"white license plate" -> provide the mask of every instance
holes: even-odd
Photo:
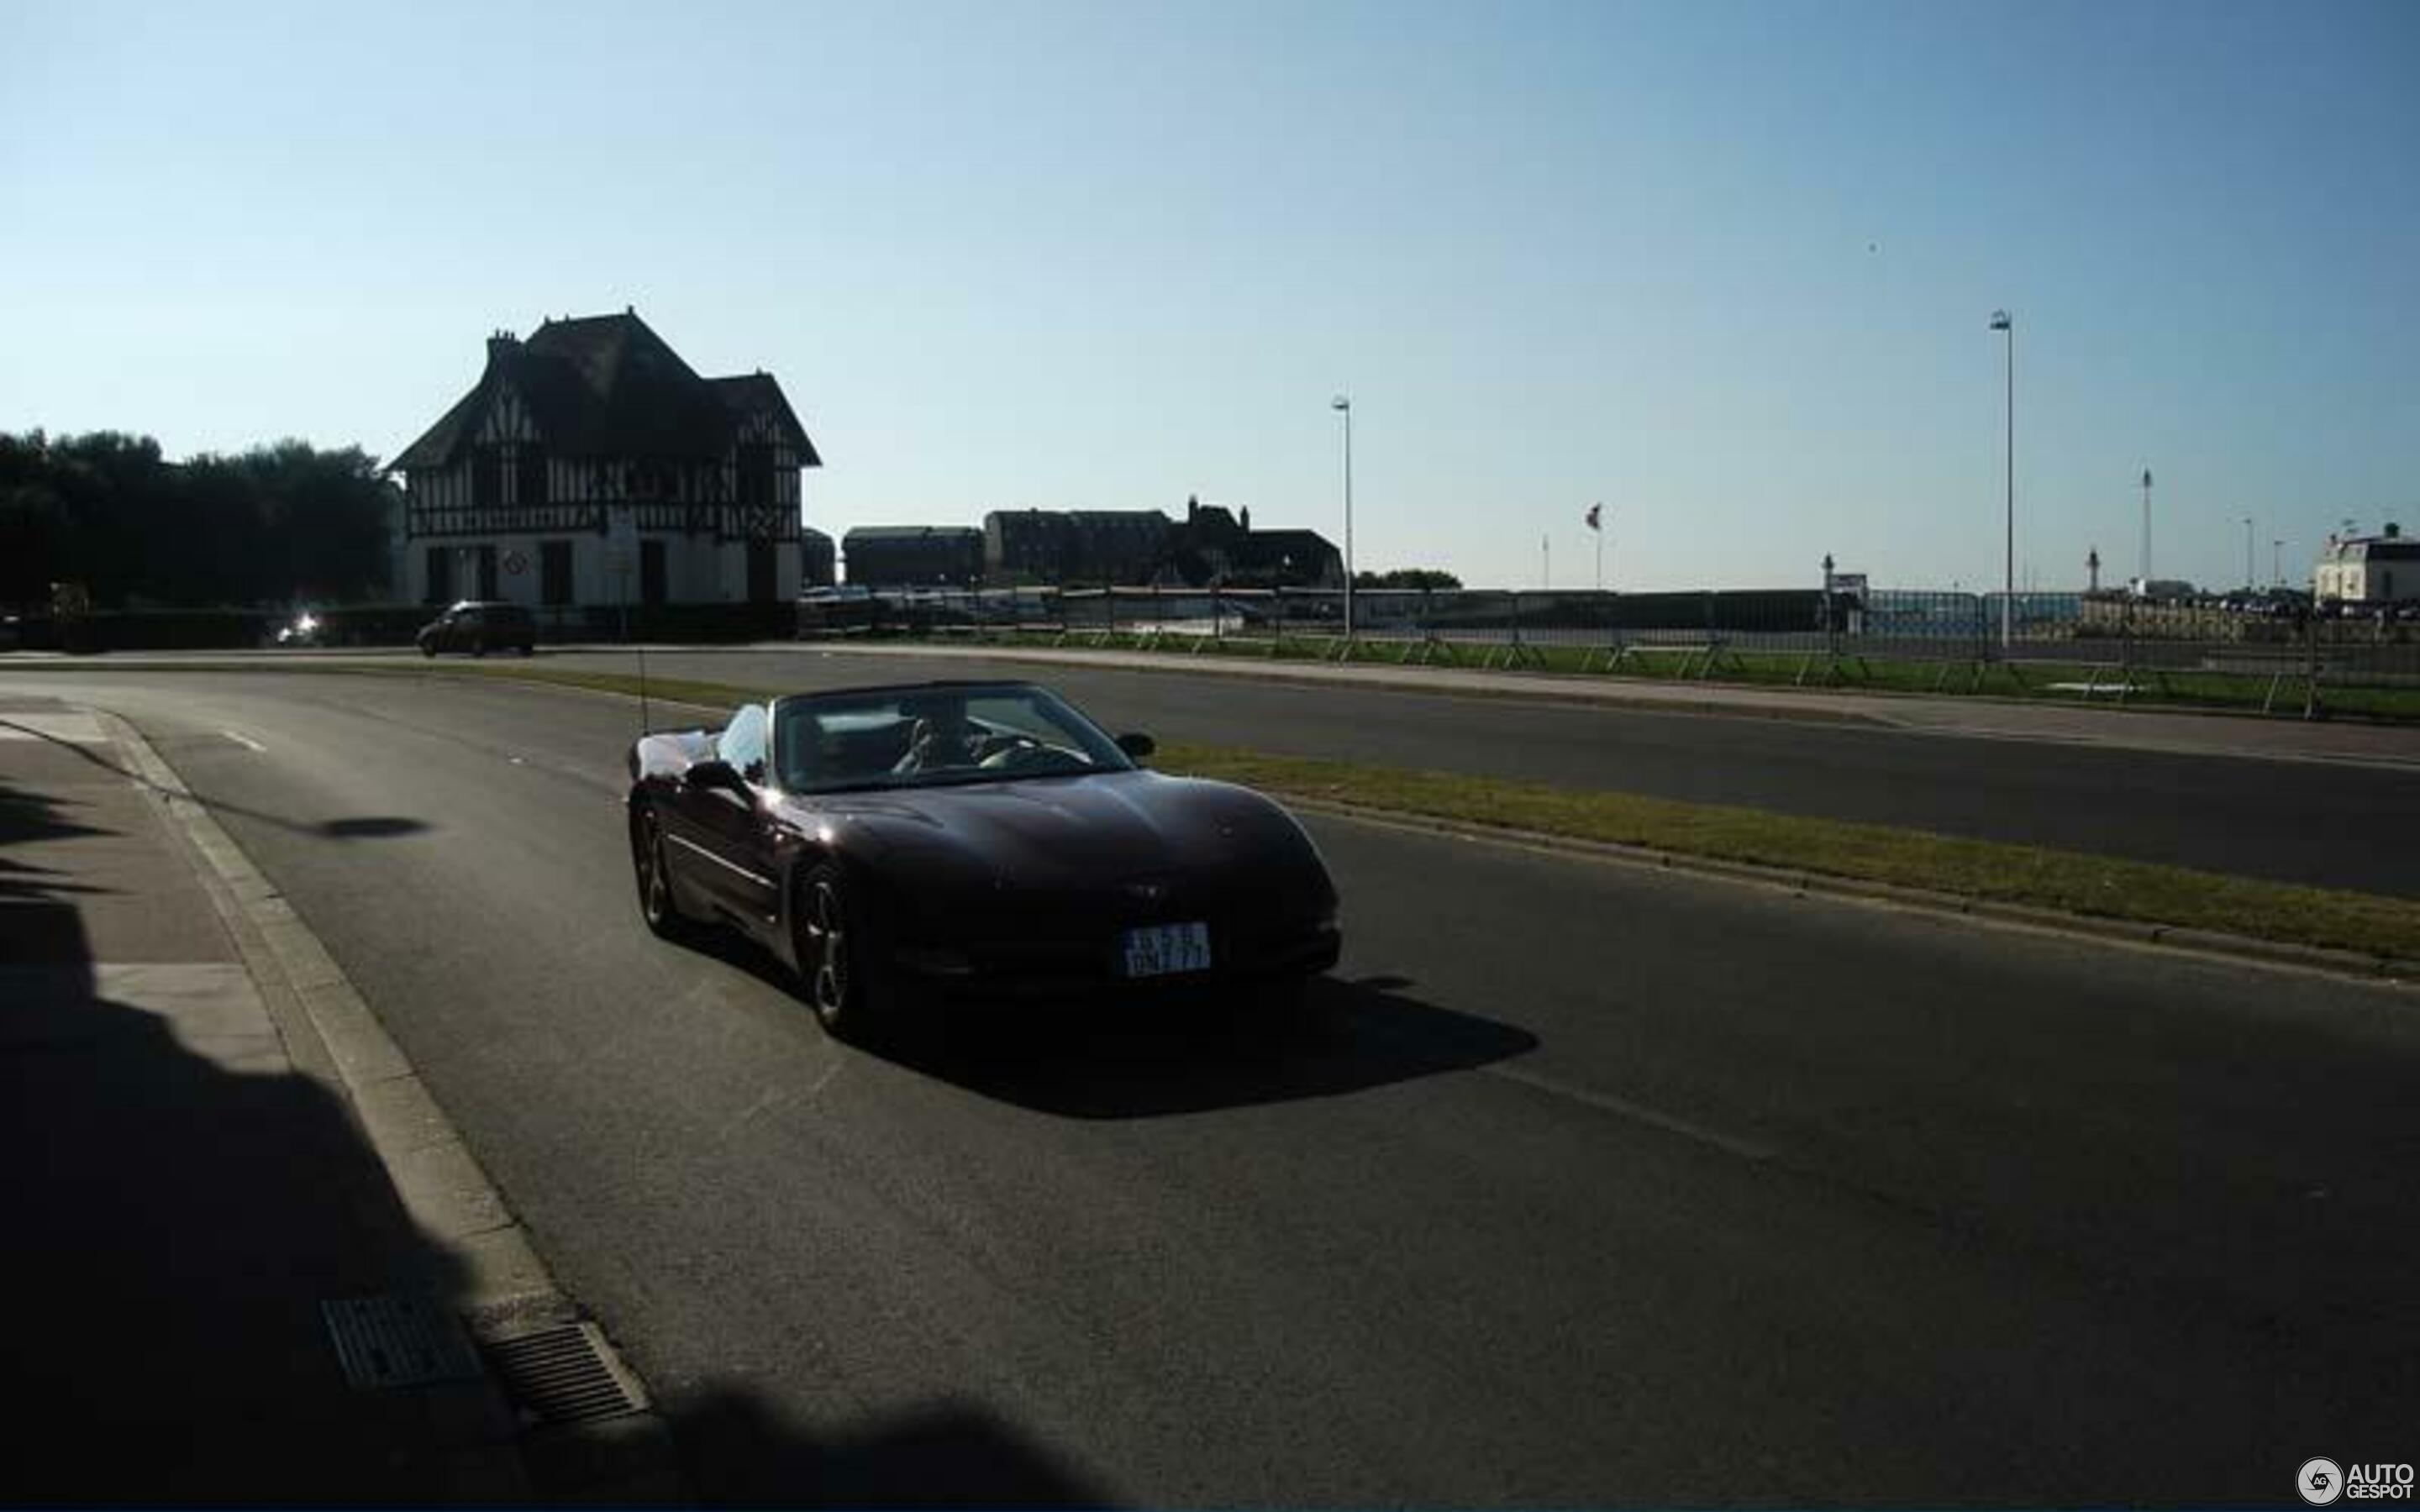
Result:
[[[1122,954],[1125,975],[1129,978],[1142,978],[1205,970],[1212,964],[1207,923],[1196,921],[1127,930],[1122,936]]]

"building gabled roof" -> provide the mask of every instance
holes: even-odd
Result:
[[[490,339],[487,367],[474,388],[389,465],[388,471],[447,466],[472,440],[478,419],[502,386],[520,392],[550,449],[566,456],[718,458],[730,449],[738,414],[764,408],[778,416],[811,467],[821,461],[773,378],[763,373],[712,381],[703,378],[631,310],[618,315],[543,321],[527,340]]]
[[[845,540],[850,542],[889,542],[924,540],[964,541],[980,540],[983,532],[971,527],[918,525],[856,526],[845,532]]]
[[[768,410],[783,424],[789,442],[802,454],[804,467],[821,467],[821,458],[774,378],[760,371],[752,374],[720,378],[706,380],[736,416]]]
[[[1239,564],[1276,565],[1292,557],[1297,567],[1315,569],[1325,558],[1337,552],[1334,545],[1316,532],[1299,529],[1282,529],[1239,533],[1226,546],[1231,558]]]

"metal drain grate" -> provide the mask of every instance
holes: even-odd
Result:
[[[431,1299],[409,1294],[384,1294],[366,1298],[321,1302],[322,1314],[349,1383],[356,1389],[380,1389],[479,1378],[480,1364],[457,1319]]]
[[[613,1362],[595,1325],[583,1322],[551,1327],[509,1338],[482,1340],[479,1348],[513,1402],[530,1420],[549,1424],[574,1423],[640,1412],[646,1406],[636,1381]]]

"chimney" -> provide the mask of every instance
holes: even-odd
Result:
[[[491,333],[487,342],[489,363],[493,364],[500,357],[517,348],[519,344],[511,331],[500,329]]]
[[[1198,495],[1188,496],[1187,520],[1188,525],[1194,523],[1199,512]]]
[[[1249,534],[1251,529],[1249,509],[1248,504],[1240,509],[1239,523],[1242,533]]]
[[[2383,525],[2383,534],[2385,538],[2392,539],[2399,537],[2399,523],[2389,521]]]

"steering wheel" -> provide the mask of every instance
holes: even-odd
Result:
[[[977,764],[984,769],[1011,769],[1023,764],[1033,756],[1048,750],[1044,744],[1031,735],[1020,733],[1006,733],[989,737],[978,756]]]

